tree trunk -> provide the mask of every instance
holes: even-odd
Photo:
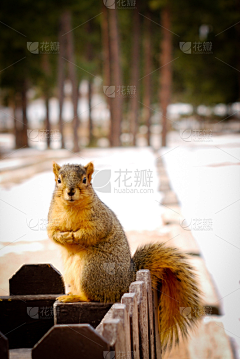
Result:
[[[24,81],[22,85],[21,94],[21,98],[22,116],[22,124],[23,122],[22,129],[22,145],[25,147],[29,147],[28,144],[28,136],[27,131],[28,127],[27,112],[27,96],[26,94],[27,90],[26,81]]]
[[[240,23],[237,23],[235,26],[237,35],[238,43],[240,42]],[[237,50],[237,68],[239,68],[240,70],[240,50],[238,45]],[[238,101],[240,101],[240,72],[238,72]],[[240,5],[238,1],[236,4],[237,4],[237,10],[239,14],[240,9]]]
[[[102,3],[102,11],[103,15],[101,23],[102,29],[102,38],[103,60],[103,70],[104,86],[110,86],[111,84],[111,61],[110,63],[111,56],[110,49],[109,28],[109,22],[108,15],[109,11],[106,6]],[[113,106],[113,102],[110,97],[107,97],[107,102],[110,115],[109,132],[109,140],[110,146],[113,146]]]
[[[120,146],[121,144],[120,138],[121,132],[121,124],[122,120],[123,108],[122,109],[123,103],[121,93],[119,90],[121,90],[122,82],[122,75],[120,61],[120,43],[119,38],[118,25],[117,10],[112,8],[109,12],[109,32],[110,36],[111,60],[112,67],[111,72],[111,81],[114,81],[111,85],[115,86],[115,98],[111,98],[113,112],[112,131],[112,146]]]
[[[44,88],[45,104],[46,114],[45,121],[46,139],[47,148],[50,148],[51,140],[51,130],[49,112],[49,101],[50,97],[47,80],[46,79],[45,90]],[[50,70],[49,57],[47,54],[43,54],[43,61],[42,66],[46,77],[48,77],[50,74]]]
[[[49,150],[51,142],[50,126],[49,109],[49,98],[48,94],[46,94],[45,99],[46,116],[45,120],[46,122],[45,129],[46,127],[46,139],[47,147]]]
[[[133,137],[132,144],[136,147],[136,137],[138,130],[138,124],[139,102],[139,71],[140,49],[140,19],[139,14],[137,6],[133,11],[133,21],[132,42],[131,75],[131,81],[130,86],[134,86],[134,92],[130,99],[130,127],[131,133]]]
[[[161,46],[160,64],[161,68],[160,73],[160,104],[162,112],[162,146],[166,146],[166,140],[168,127],[167,120],[167,108],[170,103],[171,94],[172,74],[172,66],[170,62],[172,61],[172,33],[169,31],[171,27],[171,15],[169,7],[165,6],[161,12],[161,16],[162,34],[163,36]]]
[[[150,129],[151,123],[151,83],[152,61],[152,48],[151,35],[152,37],[151,30],[151,15],[149,12],[146,19],[145,17],[145,23],[144,52],[144,105],[144,110],[145,116],[144,121],[147,127],[147,143],[149,147],[151,144],[151,133]]]
[[[94,138],[93,133],[93,128],[92,113],[91,109],[92,105],[92,80],[93,79],[89,78],[88,83],[88,104],[89,114],[88,119],[89,139],[89,146],[93,145]],[[93,49],[91,41],[89,40],[87,46],[87,59],[90,64],[93,60]],[[89,38],[91,40],[92,28],[91,22],[88,22],[87,30],[88,32]]]
[[[14,109],[13,107],[14,115],[14,126],[15,144],[15,148],[18,149],[22,147],[23,147],[22,140],[22,125],[23,127],[21,108],[21,100],[20,93],[16,92],[14,95]]]
[[[64,28],[64,15],[63,13],[60,19],[59,28],[58,38],[59,44],[58,66],[58,90],[59,110],[59,131],[61,135],[61,148],[64,148],[64,130],[62,114],[63,110],[64,92],[64,61],[63,57],[65,56],[65,37],[62,35],[65,33]]]
[[[88,101],[89,115],[89,119],[88,123],[89,127],[89,144],[90,146],[93,145],[94,138],[93,133],[93,128],[92,113],[91,109],[92,105],[92,85],[91,78],[88,82]]]
[[[77,76],[75,68],[74,51],[73,34],[71,24],[71,12],[66,10],[65,15],[66,34],[63,36],[66,36],[67,42],[67,49],[66,47],[68,61],[69,75],[72,86],[72,100],[74,113],[74,117],[72,122],[73,128],[73,140],[74,144],[73,149],[74,152],[79,152],[78,135],[79,120],[78,115],[78,96],[79,98],[77,82],[76,80]]]

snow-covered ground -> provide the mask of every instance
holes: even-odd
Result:
[[[234,135],[206,137],[199,141],[195,135],[188,138],[192,141],[186,143],[180,136],[175,133],[170,137],[170,147],[161,150],[160,154],[164,160],[174,189],[180,200],[183,214],[185,218],[184,227],[191,230],[199,245],[209,271],[212,275],[217,287],[224,313],[224,324],[227,334],[236,340],[240,349],[240,220],[240,135]]]
[[[191,229],[200,247],[208,268],[216,284],[224,311],[224,323],[227,334],[236,340],[240,346],[240,243],[240,224],[239,220],[240,206],[240,135],[212,136],[186,132],[180,136],[176,133],[170,134],[168,147],[161,150],[157,156],[148,148],[96,149],[87,149],[68,160],[59,161],[60,166],[65,162],[86,164],[92,159],[97,170],[93,180],[93,184],[99,196],[118,216],[126,231],[139,230],[154,231],[161,226],[158,185],[156,169],[156,157],[161,156],[165,163],[172,185],[180,200],[187,227]],[[7,295],[8,287],[8,279],[23,263],[50,262],[62,271],[60,255],[56,246],[47,239],[46,227],[48,210],[54,186],[54,178],[50,167],[48,171],[37,175],[20,184],[1,190],[0,249],[0,295]]]

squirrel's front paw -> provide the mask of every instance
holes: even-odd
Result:
[[[71,232],[59,232],[56,237],[57,241],[61,243],[67,243],[71,244],[74,243],[73,233]]]
[[[62,303],[72,303],[76,302],[87,301],[87,298],[83,298],[81,295],[77,295],[69,294],[68,295],[64,295],[56,298],[56,300],[57,300]]]

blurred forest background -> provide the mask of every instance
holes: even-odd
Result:
[[[167,146],[167,131],[191,128],[216,132],[239,131],[240,91],[240,3],[236,0],[185,0],[115,1],[72,0],[66,1],[26,0],[6,0],[1,3],[0,25],[1,29],[0,56],[0,112],[1,154],[13,148],[65,148],[77,152],[83,147],[146,146]]]

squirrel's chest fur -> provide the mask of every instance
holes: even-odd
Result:
[[[89,301],[82,287],[82,282],[83,270],[86,263],[87,256],[85,250],[78,252],[70,252],[64,248],[62,250],[62,256],[64,264],[64,280],[70,287],[70,292],[72,293],[76,293],[81,296],[83,301]]]
[[[58,207],[54,207],[51,216],[52,219],[56,218],[56,223],[58,228],[62,231],[76,231],[81,228],[87,228],[88,218],[89,214],[85,211],[81,211],[75,208],[64,208],[61,206],[56,206]]]

